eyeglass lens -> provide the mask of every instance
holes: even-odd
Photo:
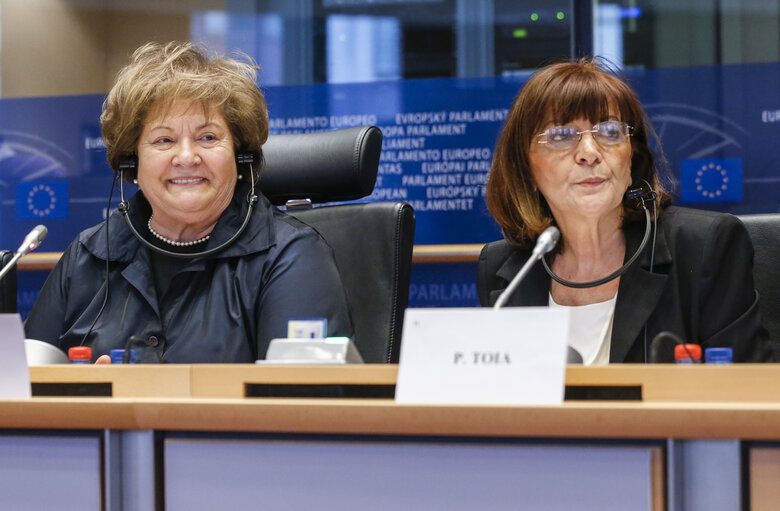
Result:
[[[543,133],[539,135],[539,143],[545,143],[554,148],[568,148],[572,147],[578,143],[584,133],[592,133],[593,137],[600,143],[606,145],[615,145],[624,141],[629,134],[630,128],[627,124],[616,121],[607,121],[595,125],[591,130],[579,131],[574,127],[568,126],[558,126],[550,128]]]

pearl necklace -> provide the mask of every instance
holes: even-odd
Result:
[[[184,242],[174,241],[167,238],[158,233],[152,228],[151,221],[153,217],[151,215],[147,225],[149,230],[153,236],[162,241],[173,246],[182,247],[192,246],[198,244],[205,242],[210,238],[210,235],[207,235],[197,240]]]

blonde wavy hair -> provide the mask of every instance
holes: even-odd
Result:
[[[223,116],[231,132],[235,152],[251,152],[257,155],[257,169],[262,165],[262,146],[268,136],[269,123],[266,101],[256,84],[258,66],[245,54],[236,54],[236,59],[225,55],[210,57],[201,48],[190,42],[170,42],[165,44],[150,42],[137,49],[131,57],[131,62],[120,71],[104,103],[100,119],[102,135],[107,148],[107,158],[113,170],[118,173],[120,161],[135,154],[140,135],[149,113],[161,108],[163,113],[176,100],[185,99],[201,105],[207,117],[215,109]],[[123,172],[128,182],[137,177],[137,170]]]

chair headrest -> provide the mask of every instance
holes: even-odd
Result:
[[[265,164],[260,173],[259,187],[272,203],[278,205],[292,199],[310,199],[314,203],[334,202],[359,199],[372,193],[376,179],[382,143],[382,133],[377,127],[369,126],[330,131],[301,134],[271,135],[263,147]]]

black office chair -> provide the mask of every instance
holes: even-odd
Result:
[[[370,195],[374,188],[382,143],[382,133],[377,127],[359,127],[341,130],[304,134],[272,135],[263,147],[265,165],[260,173],[259,186],[274,205],[287,205],[287,212],[316,229],[332,247],[351,311],[355,332],[355,343],[366,363],[397,363],[399,356],[403,317],[408,300],[415,221],[412,206],[403,202],[358,203],[312,207],[312,203],[320,203],[356,200]]]
[[[780,214],[739,215],[739,217],[747,229],[753,244],[755,252],[753,273],[756,289],[758,289],[763,323],[772,338],[775,350],[775,360],[780,361]]]
[[[0,313],[13,313],[17,312],[17,268],[12,268],[0,282]],[[10,262],[14,255],[11,251],[2,250],[0,253],[0,269]]]

